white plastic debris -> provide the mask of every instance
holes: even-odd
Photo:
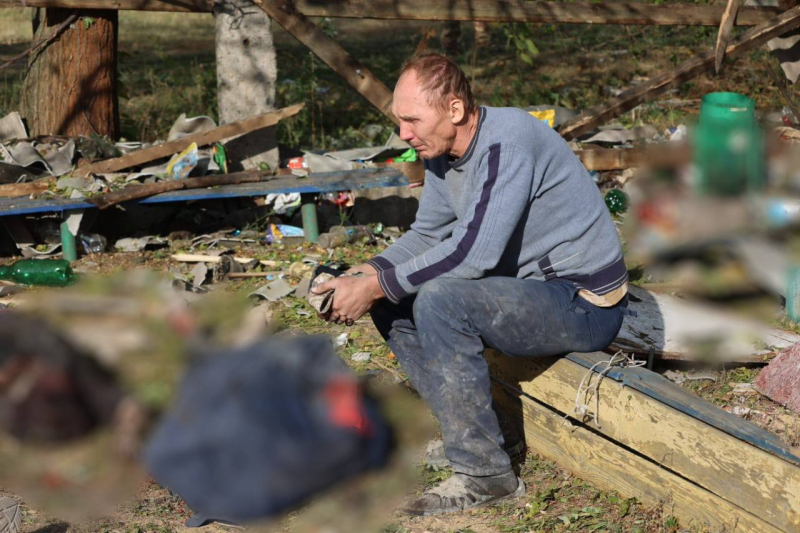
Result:
[[[358,352],[351,355],[351,360],[355,362],[364,363],[370,361],[371,357],[371,352]]]
[[[342,333],[334,340],[334,344],[335,348],[340,348],[346,345],[348,341],[348,334],[346,333]]]

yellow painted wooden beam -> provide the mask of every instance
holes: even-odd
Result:
[[[613,441],[634,450],[649,460],[686,478],[736,507],[748,510],[782,531],[800,531],[800,467],[637,391],[607,377],[601,381],[599,389],[599,428],[587,420],[587,425]],[[493,376],[558,411],[568,414],[573,409],[578,388],[587,371],[585,367],[568,359],[534,359],[512,358],[493,352],[486,352]],[[594,412],[595,404],[593,399],[589,406]],[[696,402],[706,402],[699,397]]]
[[[606,490],[614,490],[626,497],[636,497],[638,501],[646,505],[663,505],[665,514],[677,516],[684,527],[707,525],[714,531],[734,531],[758,533],[776,533],[781,531],[749,512],[601,436],[581,427],[569,427],[560,414],[526,397],[512,398],[503,390],[495,389],[497,403],[522,417],[529,453],[535,453],[555,462],[578,477]]]

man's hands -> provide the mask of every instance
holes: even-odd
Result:
[[[311,289],[314,294],[321,294],[334,289],[333,302],[330,313],[326,316],[322,316],[325,320],[351,325],[371,309],[375,302],[384,296],[374,268],[368,265],[360,265],[347,271],[348,275],[344,275]],[[358,276],[352,276],[356,272],[361,272],[368,275]]]

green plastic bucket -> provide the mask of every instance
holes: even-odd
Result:
[[[712,195],[735,195],[750,191],[757,191],[763,189],[764,179],[764,145],[763,135],[755,119],[755,104],[753,100],[739,93],[720,92],[706,94],[702,100],[699,120],[693,136],[694,159],[698,172],[698,187],[701,193]]]

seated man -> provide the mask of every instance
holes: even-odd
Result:
[[[445,452],[456,474],[406,507],[411,514],[426,515],[463,510],[524,493],[524,485],[513,472],[491,396],[489,370],[482,354],[486,345],[513,356],[553,356],[574,351],[589,352],[606,348],[618,334],[627,306],[627,273],[617,232],[601,195],[589,174],[561,137],[544,123],[520,109],[477,107],[464,73],[451,60],[431,53],[411,60],[404,67],[394,91],[393,112],[400,121],[400,136],[417,150],[426,163],[425,186],[416,219],[410,230],[380,255],[351,270],[365,275],[340,277],[314,290],[319,293],[335,289],[330,320],[351,323],[368,311],[411,380],[440,422]]]

